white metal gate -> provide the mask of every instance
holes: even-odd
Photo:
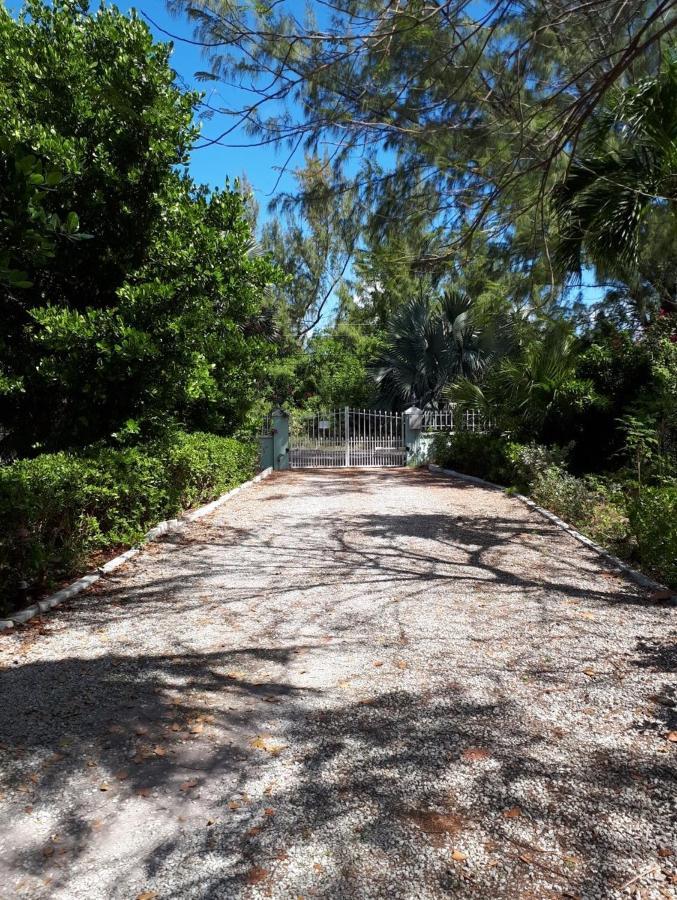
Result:
[[[406,452],[404,438],[404,423],[403,414],[377,410],[361,410],[346,407],[296,419],[292,417],[290,424],[289,459],[291,468],[337,467],[360,466],[368,467],[403,466],[406,462]]]

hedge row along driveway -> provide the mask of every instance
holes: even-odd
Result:
[[[115,577],[43,621],[0,638],[1,685],[0,894],[44,898],[382,897],[386,898],[621,896],[627,887],[649,897],[674,896],[676,851],[669,816],[676,775],[674,608],[664,608],[606,567],[602,559],[508,496],[422,472],[345,470],[281,473],[243,493],[202,523],[147,549]]]

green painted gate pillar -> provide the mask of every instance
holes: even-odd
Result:
[[[272,418],[273,456],[273,468],[277,470],[289,469],[289,414],[280,408],[277,408],[272,411]]]
[[[421,462],[422,450],[420,438],[423,427],[423,411],[415,406],[413,406],[404,411],[404,441],[406,449],[406,463],[412,465],[416,465]]]

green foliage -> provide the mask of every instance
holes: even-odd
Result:
[[[614,89],[607,94],[605,105],[589,125],[579,156],[572,161],[565,179],[556,187],[553,203],[560,220],[560,233],[556,259],[563,270],[580,273],[585,255],[603,272],[613,272],[637,266],[643,218],[651,212],[652,205],[669,205],[674,216],[674,202],[677,197],[675,174],[677,158],[677,53],[674,49],[666,54],[659,72],[632,85]]]
[[[569,473],[562,466],[552,465],[537,474],[531,486],[531,495],[534,500],[618,555],[628,556],[632,553],[626,510],[626,494],[622,485],[593,478],[579,478]]]
[[[449,435],[442,432],[435,435],[433,446],[433,457],[435,462],[442,467],[449,468],[499,484],[511,483],[507,453],[508,442],[504,437],[494,434],[483,434],[468,432],[459,432]]]
[[[421,288],[421,293],[398,308],[394,314],[385,337],[383,353],[372,370],[381,399],[395,407],[405,407],[413,404],[423,408],[439,404],[442,392],[454,378],[464,378],[470,382],[481,372],[486,359],[479,331],[473,317],[473,302],[462,292],[450,287],[439,297]]]
[[[560,448],[533,444],[521,444],[511,440],[504,435],[493,433],[458,432],[451,435],[440,433],[435,435],[433,450],[434,461],[442,466],[480,477],[497,484],[515,487],[522,491],[528,491],[538,476],[549,467],[558,466],[563,463],[566,452]]]
[[[58,0],[52,5],[30,0],[18,21],[0,11],[0,111],[14,147],[0,146],[1,229],[12,234],[0,282],[0,311],[4,327],[0,342],[0,421],[7,432],[3,446],[20,455],[87,445],[100,440],[130,441],[153,435],[172,422],[226,434],[241,425],[251,404],[265,391],[266,374],[275,357],[273,317],[264,290],[279,274],[255,248],[247,206],[237,190],[207,192],[179,173],[196,133],[191,122],[197,95],[180,92],[169,64],[169,47],[155,43],[146,25],[133,14],[125,16],[111,6],[91,15],[77,0]],[[30,189],[21,191],[27,175]]]
[[[309,340],[297,365],[294,390],[294,398],[300,406],[322,409],[346,405],[357,408],[365,408],[373,403],[374,387],[366,368],[377,352],[380,343],[378,337],[367,337],[351,326],[339,324],[333,330],[316,334]]]
[[[0,539],[0,609],[10,607],[20,581],[40,589],[75,573],[93,551],[136,542],[149,527],[192,506],[220,495],[253,475],[257,448],[231,439],[200,433],[173,432],[158,444],[117,449],[106,447],[92,448],[78,455],[62,452],[20,460],[0,468],[0,517],[4,523]]]
[[[649,487],[644,489],[639,497],[629,506],[629,516],[632,532],[637,543],[637,550],[639,559],[646,570],[663,580],[672,588],[677,588],[677,485],[661,487]]]
[[[302,340],[318,326],[348,270],[359,225],[354,213],[351,194],[334,195],[330,189],[328,160],[312,156],[306,158],[304,167],[295,172],[299,189],[293,205],[286,197],[272,207],[281,206],[281,214],[263,226],[262,245],[285,275],[274,290],[283,323],[295,338]]]

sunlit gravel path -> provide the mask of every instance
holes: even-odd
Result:
[[[667,738],[675,728],[676,613],[609,570],[604,561],[512,498],[420,471],[316,471],[279,473],[242,493],[206,520],[149,549],[94,590],[44,619],[0,638],[0,896],[51,898],[386,898],[666,898],[677,896],[675,825],[677,744]]]

